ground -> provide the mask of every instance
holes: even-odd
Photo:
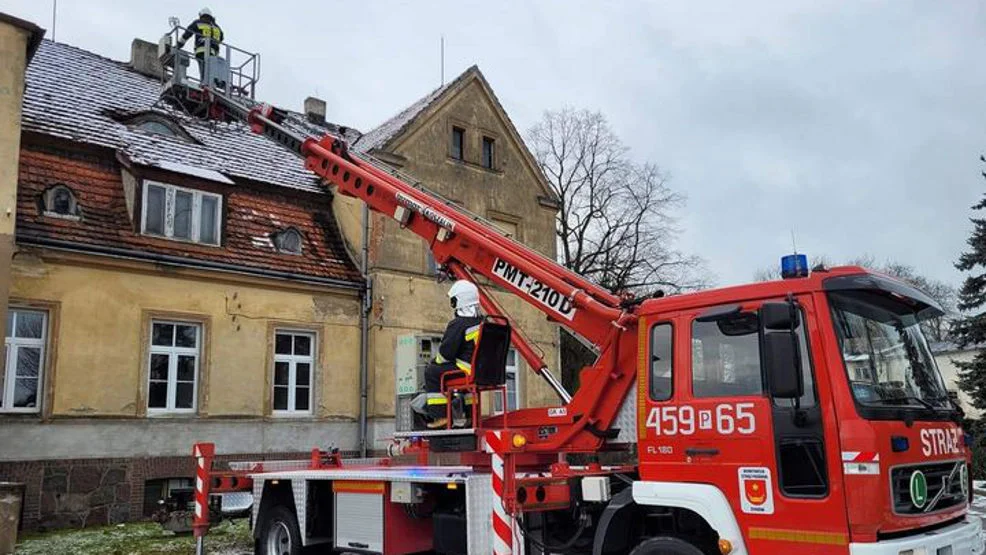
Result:
[[[40,534],[28,534],[21,537],[14,555],[47,555],[57,553],[70,553],[74,555],[187,555],[194,553],[194,539],[190,536],[178,536],[162,529],[157,523],[132,523],[113,526],[72,530],[64,530]],[[212,529],[207,538],[207,552],[211,555],[248,555],[253,553],[253,544],[247,520],[242,519],[235,521],[226,521]],[[975,495],[970,512],[986,520],[986,481],[976,481],[975,486]]]
[[[41,534],[26,534],[21,538],[15,550],[15,555],[44,555],[55,554],[90,555],[189,555],[194,553],[194,540],[190,535],[178,536],[161,528],[157,523],[145,522],[83,529],[63,530]],[[212,529],[207,537],[207,552],[211,555],[244,555],[253,553],[253,544],[247,520],[242,519],[235,521],[226,521]]]

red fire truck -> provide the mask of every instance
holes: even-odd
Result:
[[[450,407],[465,399],[467,428],[395,433],[392,457],[343,461],[337,453],[313,450],[310,460],[230,463],[230,470],[213,470],[213,445],[196,444],[195,534],[201,539],[208,530],[211,497],[227,491],[253,492],[252,523],[257,553],[290,555],[306,549],[393,555],[426,552],[459,555],[524,553],[718,555],[801,553],[871,555],[963,555],[983,552],[981,523],[967,513],[971,495],[969,437],[962,431],[920,324],[942,312],[928,295],[897,280],[856,267],[808,269],[803,256],[786,257],[782,280],[665,297],[635,298],[615,295],[498,232],[495,227],[396,175],[334,136],[308,137],[291,130],[280,111],[202,88],[185,92],[209,107],[211,117],[247,120],[252,128],[291,149],[338,194],[357,198],[428,242],[436,260],[458,279],[489,281],[521,298],[598,348],[598,360],[581,371],[579,391],[570,396],[488,293],[480,295],[488,320],[482,325],[470,376],[443,384]],[[489,415],[480,406],[484,392],[503,390],[506,351],[511,344],[560,396],[558,405]]]

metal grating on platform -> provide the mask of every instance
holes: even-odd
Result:
[[[279,472],[297,470],[307,470],[310,465],[310,459],[298,459],[296,460],[249,461],[236,461],[228,463],[231,470],[238,471],[251,471],[259,465],[263,468],[262,472]],[[352,459],[343,459],[343,466],[363,467],[379,465],[383,459],[381,458],[356,458]]]
[[[476,431],[475,428],[470,428],[466,429],[452,429],[428,430],[404,432],[395,432],[392,437],[399,439],[405,439],[419,437],[425,438],[430,437],[458,436],[469,435],[475,435]]]

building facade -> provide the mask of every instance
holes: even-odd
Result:
[[[371,216],[369,237],[371,300],[368,370],[370,434],[360,438],[361,311],[368,281],[358,262],[363,243],[362,206],[331,194],[290,152],[239,124],[200,121],[159,101],[160,83],[144,43],[135,40],[133,60],[121,63],[65,44],[43,41],[28,69],[18,150],[16,240],[11,260],[0,405],[0,479],[26,483],[24,525],[30,529],[103,524],[147,517],[163,494],[192,477],[191,445],[198,441],[214,441],[218,452],[235,459],[300,457],[315,446],[355,453],[363,441],[372,451],[386,448],[393,427],[395,338],[409,332],[441,332],[451,313],[424,244],[382,217]],[[299,132],[336,134],[417,178],[549,255],[553,255],[553,204],[528,153],[479,70],[472,68],[401,114],[365,136],[325,121],[316,101],[311,113],[290,113],[287,124]],[[504,304],[556,365],[558,331],[536,312],[505,298]],[[525,382],[516,360],[513,406],[549,402],[545,391]]]
[[[419,181],[434,192],[500,229],[503,233],[554,259],[556,250],[554,226],[557,203],[531,155],[481,71],[475,65],[444,86],[438,88],[374,130],[369,131],[356,142],[356,149],[371,155]],[[373,286],[373,305],[370,333],[370,360],[374,368],[370,409],[375,438],[388,438],[392,430],[394,409],[394,355],[398,336],[425,331],[440,336],[451,314],[446,292],[450,284],[435,282],[436,267],[426,244],[415,235],[401,231],[396,221],[379,213],[371,216],[369,271]],[[518,298],[486,284],[517,326],[523,329],[553,372],[558,368],[558,328],[540,312]],[[557,403],[554,393],[530,371],[528,364],[512,350],[508,356],[508,409]],[[485,404],[491,408],[502,403],[498,398]]]

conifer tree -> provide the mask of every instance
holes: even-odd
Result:
[[[974,230],[967,241],[968,250],[961,255],[956,264],[956,268],[968,274],[959,293],[958,308],[967,315],[963,318],[957,321],[953,329],[954,339],[961,347],[986,345],[986,217],[973,217]],[[986,350],[980,349],[970,362],[956,362],[960,372],[959,387],[971,397],[973,406],[981,410],[986,410]],[[976,211],[986,210],[986,194],[983,199],[971,208]],[[986,158],[981,156],[981,161],[986,162]],[[986,171],[982,175],[986,179]]]

